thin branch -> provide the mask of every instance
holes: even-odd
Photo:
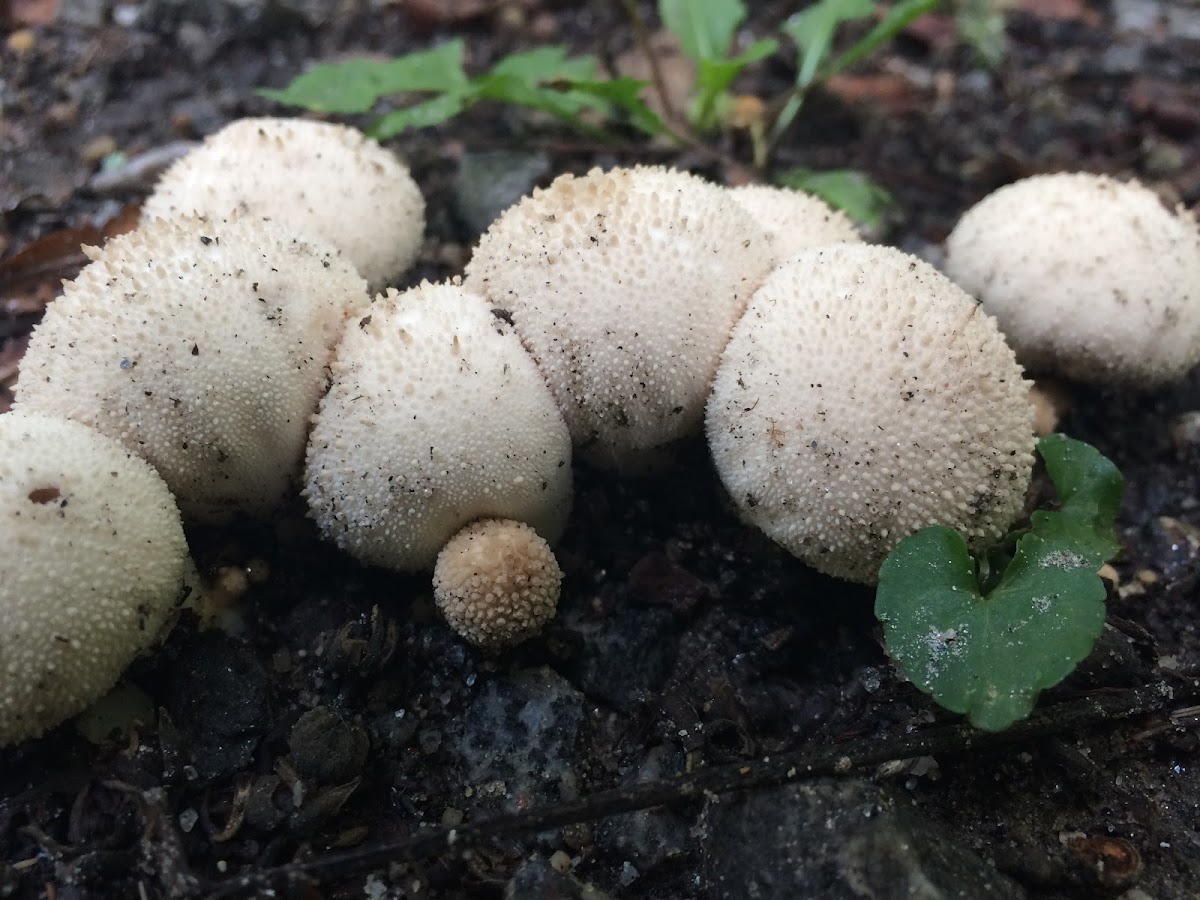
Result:
[[[1190,679],[1185,686],[1172,688],[1160,683],[1120,692],[1100,692],[1045,708],[1004,732],[985,733],[965,724],[949,725],[883,740],[863,739],[720,766],[654,782],[633,784],[595,793],[583,799],[452,827],[434,828],[406,838],[235,877],[213,885],[207,897],[243,896],[255,888],[265,889],[282,882],[337,873],[344,877],[400,860],[411,860],[464,850],[491,841],[702,797],[872,769],[883,763],[918,756],[972,754],[1059,734],[1078,732],[1200,701],[1200,679]]]
[[[669,93],[658,55],[652,46],[648,29],[635,0],[623,0],[624,6],[633,26],[638,45],[647,58],[650,68],[654,89],[659,98],[665,119],[674,124],[680,120]]]

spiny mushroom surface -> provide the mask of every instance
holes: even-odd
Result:
[[[380,290],[412,266],[424,238],[424,200],[407,167],[392,153],[355,129],[337,124],[286,118],[248,118],[232,122],[206,139],[203,145],[169,167],[143,208],[143,221],[192,213],[227,217],[232,212],[273,219],[291,227],[297,236],[319,239],[341,250],[374,290]]]
[[[548,540],[557,540],[565,525],[571,501],[571,450],[568,432],[542,378],[507,321],[478,296],[456,285],[426,283],[407,292],[378,297],[367,316],[348,328],[333,363],[333,382],[321,405],[309,440],[305,494],[321,532],[362,562],[408,571],[429,570],[446,542],[467,523],[484,516],[526,521]]]
[[[978,298],[997,321],[1023,364],[1033,370],[1053,372],[1091,383],[1151,387],[1179,378],[1200,360],[1200,233],[1192,216],[1183,210],[1171,213],[1149,188],[1083,172],[1030,177],[999,189],[968,210],[948,238],[945,268],[952,279]]]
[[[859,231],[850,219],[842,212],[834,209],[818,197],[798,190],[755,184],[729,189],[730,194],[756,221],[765,233],[778,259],[782,261],[809,247],[838,243],[863,241]]]
[[[546,379],[577,445],[593,460],[612,467],[637,466],[656,449],[701,429],[705,399],[722,348],[745,303],[775,261],[763,232],[727,191],[686,173],[651,166],[632,169],[593,170],[583,177],[565,175],[507,210],[486,232],[467,268],[467,286],[484,294],[498,308],[506,311]]]
[[[165,484],[149,465],[113,441],[80,424],[47,416],[13,412],[0,415],[0,514],[6,546],[0,562],[0,746],[35,737],[82,710],[109,690],[137,653],[151,645],[174,611],[182,590],[187,551],[180,515]]]
[[[814,568],[848,580],[873,583],[884,558],[901,538],[931,523],[959,529],[975,547],[1002,534],[1020,512],[1030,476],[1034,443],[1029,385],[995,324],[968,295],[927,264],[891,248],[846,244],[806,250],[776,270],[756,293],[724,352],[707,410],[707,434],[718,473],[743,517]]]
[[[553,618],[561,586],[562,574],[549,544],[526,524],[510,520],[486,519],[471,523],[455,535],[438,555],[434,572],[434,600],[453,630],[478,646],[495,649],[517,644],[536,634]]]
[[[368,300],[364,282],[332,247],[294,239],[283,225],[259,219],[189,219],[155,220],[88,253],[93,260],[47,310],[31,339],[16,390],[17,408],[56,414],[95,427],[145,458],[160,472],[188,516],[213,519],[232,509],[259,516],[270,510],[286,492],[302,461],[309,420],[324,386],[328,361],[347,317],[361,312]]]

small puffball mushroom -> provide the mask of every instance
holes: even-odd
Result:
[[[292,228],[297,236],[317,238],[339,249],[376,291],[381,289],[412,266],[424,238],[424,200],[407,167],[395,155],[355,129],[338,124],[286,118],[248,118],[232,122],[205,140],[204,144],[169,167],[143,208],[143,221],[193,212],[223,217],[233,212],[274,219]]]
[[[347,329],[332,366],[333,382],[320,407],[309,441],[305,492],[312,514],[324,534],[362,562],[407,571],[431,570],[442,547],[464,525],[480,517],[508,518],[530,523],[545,539],[556,541],[565,526],[571,501],[570,438],[543,380],[509,324],[480,297],[454,284],[424,284],[410,291],[377,297],[369,315]]]
[[[947,240],[946,272],[993,315],[1024,365],[1035,371],[1055,372],[1088,383],[1151,387],[1179,378],[1200,360],[1200,233],[1192,216],[1182,209],[1172,214],[1149,188],[1099,175],[1068,173],[1030,177],[1002,188],[980,201],[964,215]]]
[[[775,258],[761,230],[726,190],[686,173],[653,167],[592,171],[582,178],[566,174],[504,212],[487,230],[467,268],[467,286],[484,294],[497,308],[506,310],[549,385],[576,443],[592,460],[611,467],[638,468],[661,447],[701,429],[705,399],[721,351],[748,298],[772,266]]]
[[[995,323],[969,296],[925,262],[888,247],[845,244],[806,250],[776,270],[753,297],[722,358],[707,411],[707,433],[718,473],[743,517],[815,569],[852,581],[874,583],[883,559],[903,537],[929,524],[958,528],[974,547],[1001,536],[1021,511],[1031,472],[1034,444],[1029,386]]]
[[[862,242],[862,238],[854,223],[842,212],[831,207],[820,198],[802,191],[765,185],[746,185],[728,190],[732,197],[754,218],[765,233],[778,259],[782,261],[809,247],[838,243]]]
[[[93,260],[49,307],[30,342],[16,390],[17,408],[50,413],[91,425],[142,456],[159,471],[189,517],[216,519],[233,510],[262,516],[280,501],[300,467],[310,418],[325,385],[326,367],[347,316],[359,314],[368,302],[365,283],[331,246],[295,240],[283,225],[259,219],[156,219],[88,254]]]
[[[538,633],[554,616],[563,576],[549,544],[527,525],[511,520],[487,519],[471,523],[456,534],[438,555],[434,573],[434,594],[436,604],[455,631],[477,646],[494,649],[515,645]]]
[[[187,553],[180,515],[164,482],[149,465],[116,442],[83,425],[43,415],[15,412],[0,415],[0,519],[6,544],[0,562],[0,746],[35,737],[82,710],[109,690],[134,657],[157,638],[181,599]]]

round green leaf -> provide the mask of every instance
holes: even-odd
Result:
[[[1039,692],[1061,681],[1090,651],[1104,624],[1106,591],[1089,559],[1031,532],[1019,539],[1014,557],[999,582],[986,596],[979,592],[974,562],[961,535],[951,529],[934,525],[902,540],[881,568],[875,612],[883,623],[887,648],[908,679],[946,708],[966,714],[974,726],[995,732],[1030,714]]]

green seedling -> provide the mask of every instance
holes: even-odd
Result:
[[[817,84],[843,71],[869,55],[898,34],[918,17],[935,9],[942,0],[902,0],[891,7],[864,36],[840,54],[831,57],[835,35],[843,24],[868,18],[874,14],[876,5],[872,0],[820,0],[788,18],[781,30],[791,38],[797,49],[796,78],[795,87],[774,123],[771,134],[772,141],[778,139],[794,121],[811,89]]]
[[[489,100],[544,111],[584,131],[594,130],[580,116],[592,109],[602,121],[614,117],[614,107],[624,111],[632,125],[652,135],[664,132],[666,127],[639,97],[644,84],[634,79],[595,79],[596,60],[590,56],[569,57],[562,46],[549,46],[507,56],[485,73],[469,77],[463,66],[464,46],[462,40],[453,40],[434,48],[387,61],[357,59],[315,66],[281,90],[262,90],[259,94],[280,103],[328,113],[355,114],[370,113],[382,98],[403,95],[408,103],[375,119],[366,132],[381,141],[409,129],[431,127],[445,122],[480,101]]]
[[[902,540],[881,566],[875,612],[883,624],[886,647],[902,672],[919,688],[949,710],[966,714],[973,725],[987,731],[1000,731],[1031,713],[1039,693],[1063,680],[1090,652],[1104,625],[1106,590],[1097,570],[1120,550],[1114,527],[1124,483],[1116,467],[1090,445],[1055,434],[1039,441],[1038,448],[1061,501],[1057,509],[1033,512],[1029,528],[1009,535],[979,561],[972,557],[960,533],[941,526],[928,527]]]
[[[773,38],[760,39],[735,53],[737,31],[747,19],[743,0],[659,0],[658,11],[663,24],[677,36],[682,53],[696,63],[696,80],[684,123],[665,123],[642,99],[647,83],[633,78],[599,78],[594,56],[570,56],[560,44],[505,56],[487,72],[471,75],[464,68],[464,41],[456,40],[390,60],[355,59],[312,67],[282,90],[260,90],[260,95],[285,105],[333,114],[371,114],[385,98],[393,108],[378,114],[365,130],[379,141],[409,130],[438,126],[480,102],[490,101],[542,111],[594,137],[609,138],[608,128],[619,119],[650,136],[670,136],[691,144],[737,118],[737,98],[730,92],[734,79],[748,66],[778,52],[780,42]],[[757,119],[748,126],[756,167],[765,168],[770,145],[792,122],[812,86],[869,55],[922,13],[935,7],[939,0],[902,0],[889,8],[867,34],[839,55],[831,55],[837,30],[842,24],[875,15],[876,5],[872,0],[821,0],[791,17],[781,30],[797,45],[797,81],[768,137],[768,118]],[[872,229],[876,227],[889,197],[860,173],[796,170],[785,175],[782,183],[815,193]],[[636,17],[636,4],[626,3]]]

